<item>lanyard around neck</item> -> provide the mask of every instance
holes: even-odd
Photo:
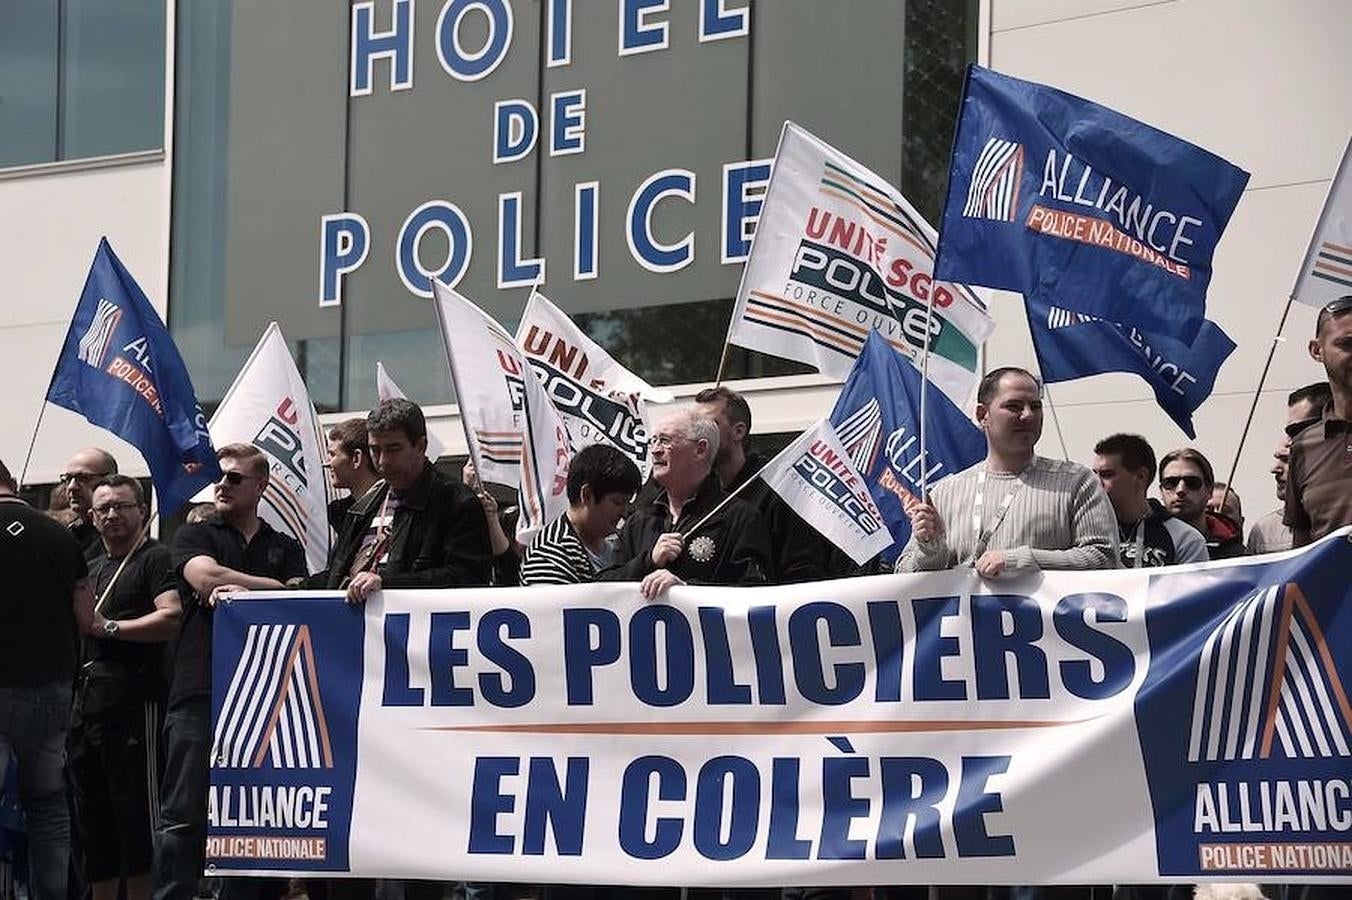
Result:
[[[973,562],[984,553],[991,537],[1002,522],[1016,495],[1024,483],[1021,474],[1015,483],[1004,496],[989,528],[983,531],[982,527],[985,487],[988,476],[987,468],[983,465],[978,474],[972,517],[975,542]]]

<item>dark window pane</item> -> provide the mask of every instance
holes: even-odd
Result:
[[[65,0],[61,158],[72,159],[160,148],[163,144],[164,113],[165,7],[163,0]]]
[[[977,0],[906,0],[906,15],[902,117],[903,155],[901,190],[916,208],[937,228],[947,181],[952,142],[965,67],[976,55]]]
[[[0,2],[0,167],[13,166],[54,161],[56,156],[58,20],[58,5],[54,2]]]

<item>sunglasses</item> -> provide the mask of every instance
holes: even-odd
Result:
[[[1160,484],[1163,489],[1172,491],[1177,489],[1180,483],[1185,486],[1188,490],[1195,491],[1199,490],[1203,487],[1204,481],[1200,476],[1190,475],[1185,476],[1174,476],[1164,477],[1160,479]]]
[[[1340,297],[1326,304],[1323,308],[1323,312],[1332,315],[1337,315],[1341,313],[1352,309],[1352,294],[1348,294]]]
[[[257,477],[246,475],[238,471],[223,471],[220,479],[215,483],[233,486],[238,486],[247,480],[252,480]]]

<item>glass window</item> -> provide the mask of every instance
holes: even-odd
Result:
[[[44,2],[0,3],[0,167],[51,161],[56,158],[56,123],[57,119],[59,18],[56,4]]]
[[[84,158],[160,148],[164,138],[165,5],[162,0],[119,0],[114,4],[103,0],[64,0],[63,47],[63,101],[61,105],[62,159]]]
[[[165,0],[26,0],[0,4],[0,168],[157,149],[164,143]]]
[[[431,305],[411,292],[399,274],[411,270],[398,237],[417,234],[417,267],[434,269],[465,260],[458,288],[511,330],[526,300],[530,281],[499,276],[497,229],[506,196],[518,218],[513,250],[519,260],[547,259],[545,293],[621,363],[654,384],[707,383],[717,372],[741,268],[720,256],[721,180],[724,164],[772,156],[785,118],[799,122],[892,181],[934,222],[941,202],[964,65],[975,56],[976,0],[863,0],[845,5],[806,0],[726,4],[727,11],[751,10],[749,35],[701,42],[696,3],[676,4],[652,18],[668,28],[661,51],[618,54],[615,3],[574,3],[569,63],[546,67],[546,3],[514,3],[512,39],[496,69],[480,80],[453,80],[436,53],[441,3],[411,5],[412,90],[390,90],[395,63],[386,56],[374,62],[371,93],[349,96],[352,6],[321,0],[296,0],[286,4],[180,4],[177,20],[177,148],[170,317],[176,337],[192,342],[191,363],[201,399],[218,399],[263,327],[274,318],[297,345],[297,358],[318,405],[358,411],[375,401],[374,364],[380,359],[413,400],[429,405],[455,401]],[[654,242],[668,244],[694,234],[694,259],[669,270],[635,260],[626,220],[640,186],[661,174],[686,170],[696,177],[695,201],[671,186],[652,225]],[[366,235],[360,260],[342,275],[340,303],[321,307],[316,264],[325,217],[349,213],[347,228]],[[498,104],[537,112],[535,150],[494,163],[494,125]],[[573,277],[580,191],[593,183],[595,278]],[[738,378],[806,372],[796,363],[730,346],[723,375]],[[483,6],[467,7],[458,44],[474,52],[495,37]],[[394,0],[376,0],[367,27],[381,35],[396,27]],[[585,134],[585,146],[568,147],[555,120],[561,116]]]

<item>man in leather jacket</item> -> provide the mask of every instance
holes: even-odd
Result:
[[[492,562],[485,515],[473,490],[440,474],[425,457],[427,434],[423,410],[405,398],[383,400],[367,417],[368,442],[372,459],[383,481],[354,502],[343,517],[327,569],[309,579],[309,587],[346,588],[349,602],[363,602],[373,592],[382,588],[428,588],[489,585]]]

